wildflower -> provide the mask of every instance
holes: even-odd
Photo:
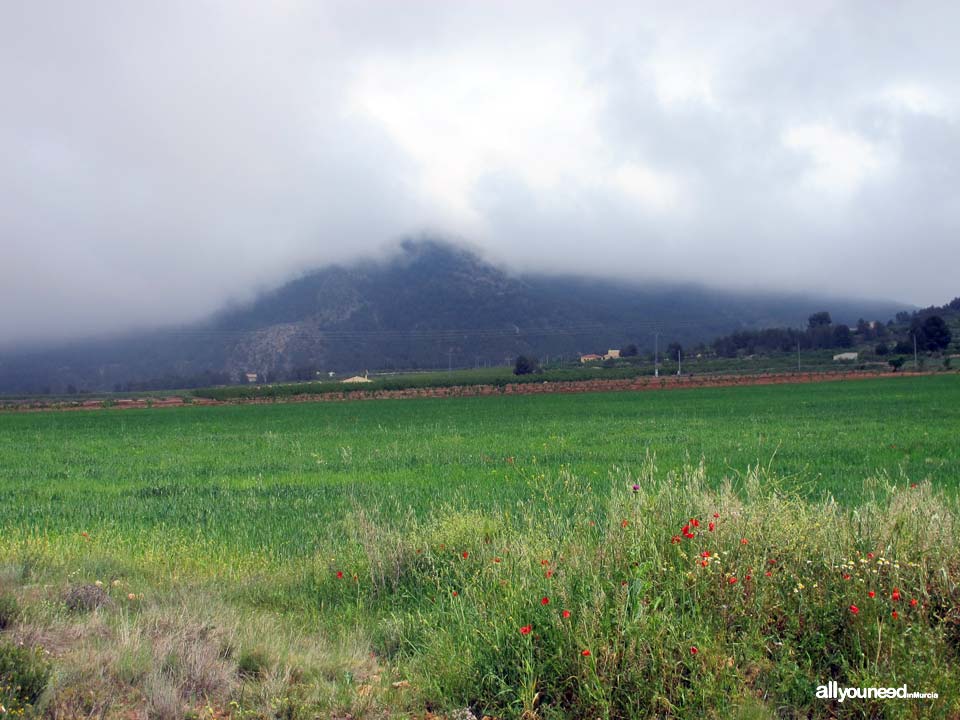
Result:
[[[710,553],[709,551],[704,551],[701,553],[701,557],[705,558],[709,558],[711,554]]]
[[[628,520],[624,519],[623,519],[621,523],[621,527],[623,528],[627,528],[629,524]]]
[[[100,580],[96,580],[94,584],[98,587],[102,587],[103,586],[103,582]]]
[[[639,491],[640,487],[638,484],[633,484],[632,489],[633,492],[636,493]]]
[[[553,570],[547,570],[545,574],[545,578],[550,579],[552,576],[554,572]]]
[[[585,657],[589,657],[591,655],[591,651],[589,649],[586,649],[582,650],[581,655]]]
[[[550,602],[548,597],[544,596],[541,600],[541,605],[545,606],[549,604],[549,602]]]
[[[681,530],[682,534],[687,535],[690,531],[690,527],[689,523],[685,525],[681,528]]]
[[[526,635],[530,634],[531,631],[533,626],[527,625],[520,627],[519,631],[522,635]]]
[[[918,601],[914,598],[910,600],[910,606],[912,607],[916,607],[918,603]]]
[[[544,566],[548,565],[549,563],[550,562],[546,559],[542,559],[541,561],[541,565]]]
[[[130,601],[132,601],[136,599],[136,595],[133,593],[128,593],[127,598]]]
[[[748,575],[745,576],[744,580],[747,581],[751,581],[752,577],[749,573]]]
[[[690,524],[694,527],[699,527],[700,524],[698,519],[694,518],[690,518]]]
[[[501,558],[499,557],[494,557],[493,560],[494,563],[499,563],[501,562]]]
[[[910,489],[915,489],[917,488],[917,484],[915,483],[911,483],[910,487],[912,488]]]
[[[337,571],[336,576],[337,579],[343,579],[344,575],[345,574],[341,571]]]
[[[851,579],[851,577],[849,574],[845,573],[843,576],[843,580],[845,580],[846,581]]]
[[[709,561],[705,559],[701,561],[701,565],[702,567],[706,567],[709,565]]]
[[[772,572],[770,571],[766,571],[765,574],[766,577],[770,577],[772,576]]]
[[[708,525],[708,530],[709,532],[713,532],[715,529],[715,523],[711,521]]]
[[[871,590],[868,593],[868,597],[872,599],[875,597],[875,591]]]
[[[674,535],[671,539],[671,544],[677,544],[681,542],[681,538],[680,535]]]
[[[740,542],[742,546],[743,545],[747,545],[748,544],[748,540],[745,538],[741,538]]]
[[[897,620],[899,617],[898,612],[895,610],[891,613],[892,619]]]
[[[858,614],[859,612],[859,608],[855,605],[851,604],[849,607],[849,611],[854,615]]]
[[[699,653],[699,649],[695,646],[690,646],[690,651],[691,655],[696,655]]]
[[[465,550],[462,554],[463,559],[467,559],[469,557],[469,553],[466,551]]]
[[[900,601],[901,597],[901,595],[898,588],[894,588],[892,592],[891,597],[893,601]]]
[[[118,587],[121,583],[122,582],[118,579],[114,579],[111,584],[114,587]]]
[[[717,512],[716,511],[713,515],[714,519],[718,519],[719,517],[719,513]]]
[[[562,618],[566,619],[570,617],[571,615],[570,611],[565,609],[564,609],[561,614]]]
[[[874,553],[870,552],[867,553],[867,558],[869,559],[873,559],[874,557]]]
[[[737,582],[737,578],[734,576],[730,576],[732,577],[728,578],[728,583],[732,585],[736,583]]]
[[[454,590],[453,592],[452,590],[452,595],[453,597],[457,597],[458,596],[458,592]]]

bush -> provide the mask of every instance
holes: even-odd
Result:
[[[19,617],[19,606],[15,597],[9,594],[2,594],[0,597],[0,630],[6,629]]]
[[[246,678],[255,678],[263,676],[270,666],[270,659],[266,651],[261,648],[244,649],[240,654],[237,661],[237,671],[240,676]]]
[[[538,371],[539,368],[535,359],[522,355],[517,357],[513,373],[516,375],[525,375],[532,374]]]
[[[50,664],[44,659],[42,649],[19,647],[8,642],[0,644],[0,701],[10,714],[21,714],[35,705],[46,688],[51,672]]]

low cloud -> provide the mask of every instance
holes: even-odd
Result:
[[[960,54],[946,29],[960,24],[957,4],[807,3],[794,9],[762,3],[721,6],[611,3],[599,8],[579,3],[100,3],[84,6],[40,1],[0,8],[0,83],[6,89],[0,125],[0,232],[3,238],[0,342],[58,338],[195,319],[307,268],[376,253],[403,236],[424,230],[466,239],[511,268],[704,282],[724,286],[820,291],[933,304],[960,294],[952,268],[960,264],[960,206],[954,197],[960,176]]]

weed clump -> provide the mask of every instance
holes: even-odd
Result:
[[[115,605],[108,594],[101,586],[92,583],[73,587],[66,594],[64,602],[68,609],[74,612],[88,612],[104,607],[108,608]]]
[[[0,643],[0,705],[6,708],[6,713],[25,715],[36,705],[47,686],[51,672],[51,666],[44,657],[43,649],[21,647],[8,642]]]
[[[269,656],[265,650],[261,648],[250,648],[242,651],[237,660],[237,672],[241,677],[249,679],[260,677],[264,675],[269,669],[271,662]]]
[[[9,593],[0,594],[0,630],[8,628],[16,621],[19,616],[20,610],[19,605],[15,597]]]

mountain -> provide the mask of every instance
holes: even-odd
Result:
[[[518,354],[573,358],[577,353],[600,352],[630,343],[653,350],[655,331],[663,348],[674,340],[687,346],[744,328],[804,325],[811,312],[828,309],[837,322],[853,323],[859,318],[885,320],[907,307],[903,304],[798,295],[726,291],[691,285],[628,282],[555,275],[514,275],[466,249],[432,239],[402,242],[397,255],[386,260],[330,266],[303,275],[245,305],[225,309],[203,323],[67,344],[59,347],[8,352],[0,357],[0,393],[33,393],[156,387],[182,387],[229,382],[250,371],[272,379],[308,379],[318,372],[460,367],[509,362]]]

